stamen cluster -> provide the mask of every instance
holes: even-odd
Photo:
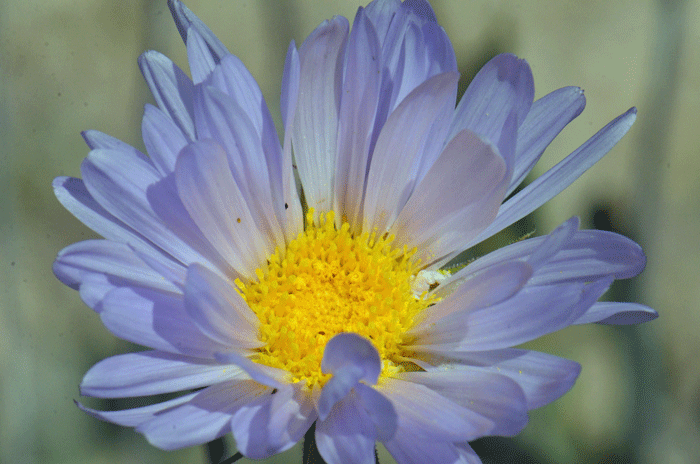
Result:
[[[239,281],[240,292],[260,320],[259,337],[265,344],[257,355],[256,362],[290,371],[293,381],[306,380],[307,387],[322,386],[330,376],[321,373],[320,367],[326,342],[340,332],[354,332],[372,341],[383,361],[383,375],[393,371],[402,370],[402,346],[406,332],[417,322],[417,318],[423,309],[436,302],[437,298],[426,293],[414,297],[411,284],[419,270],[419,263],[412,258],[416,250],[392,247],[393,236],[386,234],[379,237],[375,232],[352,236],[348,222],[336,228],[334,211],[322,214],[314,222],[314,210],[307,212],[307,227],[283,250],[277,250],[268,260],[268,268],[256,270],[258,281],[245,284]]]

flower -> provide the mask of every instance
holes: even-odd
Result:
[[[205,443],[232,431],[242,455],[261,459],[292,447],[314,423],[318,450],[328,463],[373,463],[375,441],[382,441],[399,463],[480,462],[467,442],[485,435],[515,435],[527,424],[527,411],[557,399],[573,385],[581,367],[575,362],[513,346],[576,323],[640,323],[657,317],[652,309],[637,304],[596,302],[614,280],[634,276],[644,268],[645,257],[637,243],[614,233],[580,230],[574,217],[546,236],[521,240],[456,269],[444,269],[450,259],[533,211],[570,184],[615,145],[635,120],[635,108],[616,118],[563,161],[506,201],[559,131],[582,111],[585,99],[579,87],[562,88],[534,102],[533,77],[526,62],[506,53],[493,58],[477,75],[455,109],[458,76],[454,50],[426,0],[376,0],[358,11],[351,29],[343,16],[324,22],[297,49],[292,42],[287,53],[280,103],[285,135],[281,144],[262,94],[249,72],[196,16],[177,0],[168,3],[187,47],[191,78],[157,51],[145,52],[138,62],[158,105],[146,105],[142,126],[147,155],[107,135],[91,130],[83,133],[91,152],[81,166],[83,179],[60,177],[53,182],[57,197],[68,210],[105,239],[80,242],[61,250],[53,267],[58,279],[76,289],[114,335],[152,349],[107,358],[90,369],[81,383],[82,395],[105,398],[135,397],[191,391],[175,399],[124,411],[83,410],[101,419],[135,428],[157,447],[171,449]]]

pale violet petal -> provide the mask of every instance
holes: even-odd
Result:
[[[278,391],[285,394],[274,398],[271,405],[271,412],[269,426],[269,432],[272,437],[276,437],[277,443],[296,443],[308,430],[317,418],[317,416],[311,396],[305,388],[305,382],[301,382],[290,385],[287,389]]]
[[[462,443],[457,445],[456,445],[459,455],[459,460],[453,464],[482,464],[481,460],[477,454],[469,445],[468,443]]]
[[[141,161],[147,164],[153,164],[150,159],[139,150],[120,140],[96,130],[85,130],[81,134],[91,150],[98,149],[110,149],[120,151],[136,157]]]
[[[212,72],[210,77],[204,84],[211,85],[230,97],[246,114],[255,128],[258,135],[263,133],[263,117],[270,118],[270,114],[261,91],[256,81],[240,59],[233,55],[226,55]]]
[[[166,280],[173,283],[179,292],[183,292],[186,275],[186,267],[172,259],[165,259],[162,253],[151,250],[142,251],[129,244],[132,251],[145,263],[152,269],[160,275]],[[231,276],[232,279],[239,278],[238,274],[232,273]]]
[[[513,297],[499,304],[474,311],[455,312],[434,323],[415,343],[413,349],[430,351],[432,345],[454,344],[455,349],[462,351],[490,350],[512,346],[560,329],[566,326],[570,316],[570,310],[582,297],[584,284],[561,284],[545,287],[526,286]]]
[[[288,374],[286,371],[276,368],[254,362],[239,352],[228,351],[228,352],[223,351],[215,354],[213,358],[222,363],[227,363],[234,364],[239,367],[244,371],[255,381],[263,385],[280,390],[285,387]]]
[[[544,238],[541,245],[527,258],[527,262],[535,269],[540,270],[538,269],[548,262],[570,241],[577,230],[579,225],[579,221],[577,217],[573,217],[565,222]]]
[[[385,40],[390,24],[396,20],[397,14],[402,8],[402,4],[401,0],[384,0],[372,2],[364,8],[367,16],[373,23],[382,42]]]
[[[567,244],[561,250],[538,269],[531,282],[534,286],[561,282],[574,281],[588,282],[611,276],[618,280],[632,277],[640,273],[645,268],[646,258],[640,246],[633,241],[621,235],[605,231],[583,230],[577,232]]]
[[[191,28],[195,29],[199,35],[203,38],[207,45],[210,53],[217,63],[224,55],[228,54],[228,51],[221,41],[216,36],[204,23],[201,19],[197,16],[179,0],[168,0],[168,5],[181,37],[184,42],[187,43],[188,37],[188,30]]]
[[[537,162],[546,148],[565,126],[580,114],[585,106],[585,99],[582,88],[574,87],[566,87],[557,90],[541,98],[533,103],[525,119],[518,129],[517,148],[514,170],[510,186],[506,194],[507,196],[521,183]]]
[[[280,101],[280,106],[283,124],[285,129],[285,136],[288,132],[287,129],[291,123],[294,115],[298,96],[300,81],[300,68],[299,55],[293,40],[290,43],[285,59],[284,69],[282,79]]]
[[[188,140],[195,140],[195,133],[193,119],[193,84],[189,77],[167,57],[155,51],[147,51],[139,57],[138,63],[142,73],[160,109],[170,116]]]
[[[371,23],[364,13],[364,9],[359,8],[349,38],[345,58],[345,74],[342,93],[340,98],[338,156],[335,175],[336,183],[335,211],[349,223],[355,232],[359,232],[360,218],[366,176],[369,163],[371,138],[377,104],[381,74],[380,62],[375,58],[381,54],[378,38]]]
[[[109,149],[92,150],[82,164],[81,169],[85,185],[89,193],[101,206],[130,227],[137,231],[158,247],[182,263],[216,261],[214,254],[204,249],[198,238],[199,234],[193,224],[187,223],[188,217],[172,214],[177,209],[177,204],[171,197],[160,203],[152,198],[159,195],[159,189],[168,190],[169,178],[162,178],[155,168],[136,157],[123,152]],[[171,215],[170,219],[181,221],[179,225],[170,223],[158,214],[162,209],[166,213]]]
[[[273,190],[279,195],[282,185],[278,185],[273,189],[273,184],[281,182],[279,160],[275,163],[273,159],[269,159],[275,170],[275,179],[272,183],[263,142],[269,139],[256,131],[249,111],[239,106],[233,97],[211,86],[201,85],[195,89],[195,124],[200,140],[211,139],[217,142],[226,152],[231,174],[242,195],[257,226],[267,239],[273,241],[272,250],[276,246],[282,247],[284,243],[282,231],[274,213],[283,211],[283,205],[273,205]],[[273,144],[277,143],[277,155],[280,155],[275,133],[271,135],[274,143],[268,143],[267,149],[273,150]]]
[[[53,182],[54,193],[61,204],[81,222],[101,236],[113,241],[132,244],[140,249],[153,248],[152,244],[138,232],[122,222],[100,205],[89,193],[82,179],[69,177],[56,177]]]
[[[336,370],[333,376],[323,387],[318,399],[318,412],[320,420],[325,420],[331,412],[334,406],[349,394],[353,388],[358,384],[359,380],[364,373],[360,367],[353,365],[347,365]]]
[[[240,452],[250,459],[264,459],[273,455],[287,450],[300,440],[316,418],[313,408],[313,404],[308,395],[299,385],[287,385],[272,394],[263,396],[239,409],[235,414],[231,423],[233,434]]]
[[[195,253],[183,256],[181,262],[186,265],[195,262],[206,264],[211,264],[212,268],[218,269],[222,274],[227,276],[236,274],[222,257],[219,251],[204,236],[202,232],[189,214],[179,197],[176,182],[175,173],[173,172],[154,184],[149,185],[146,189],[146,196],[148,204],[158,220],[166,229],[180,239],[176,242],[161,245],[164,251],[176,257],[183,253],[183,248],[189,246]]]
[[[366,339],[356,334],[348,332],[338,334],[329,340],[325,348],[321,366],[322,373],[332,373],[333,377],[323,386],[318,402],[319,417],[324,420],[337,402],[343,399],[361,380],[371,384],[375,384],[381,371],[381,359],[375,347]]]
[[[136,431],[145,435],[150,444],[162,449],[171,450],[206,443],[224,435],[230,431],[230,423],[235,411],[265,392],[269,388],[260,386],[249,380],[230,381],[211,386],[197,393],[194,398],[182,405],[158,414],[152,419],[138,425]]]
[[[80,289],[82,295],[87,291],[84,287],[97,282],[89,279],[96,274],[104,274],[107,278],[99,292],[90,292],[93,296],[84,302],[93,309],[108,291],[114,288],[132,285],[137,285],[149,287],[167,292],[178,292],[177,287],[165,279],[137,257],[128,245],[106,240],[86,240],[69,246],[60,251],[53,266],[54,273],[64,284]]]
[[[232,55],[225,55],[204,83],[215,87],[229,98],[215,95],[209,95],[215,106],[208,111],[216,110],[214,115],[209,115],[219,126],[223,122],[238,130],[232,130],[233,137],[241,146],[239,153],[260,164],[242,173],[249,180],[252,199],[262,195],[267,201],[259,207],[266,210],[273,209],[282,224],[285,217],[283,182],[285,165],[288,161],[283,156],[279,138],[271,115],[258,84],[240,59]],[[270,194],[271,189],[272,199],[267,199]],[[204,138],[200,132],[200,138]]]
[[[587,284],[579,283],[563,283],[546,286],[526,286],[512,298],[498,305],[465,314],[457,312],[439,321],[431,328],[432,332],[422,337],[413,348],[430,352],[434,348],[440,349],[440,345],[452,346],[456,351],[480,351],[500,349],[526,342],[568,326],[585,313],[608,288],[613,280],[611,276]],[[433,345],[424,346],[426,342]]]
[[[337,402],[326,419],[317,423],[315,434],[318,451],[326,462],[332,463],[355,464],[375,464],[374,449],[377,433],[375,425],[362,406],[355,393],[352,392]]]
[[[448,315],[459,311],[466,312],[495,305],[510,298],[524,286],[532,275],[532,268],[527,263],[520,261],[511,261],[498,264],[484,270],[474,273],[466,273],[458,283],[458,287],[450,294],[445,296],[443,300],[425,309],[423,315],[424,319],[412,329],[410,333],[418,333],[422,331],[429,331],[432,323]]]
[[[597,302],[589,308],[586,312],[573,322],[573,324],[598,323],[609,325],[623,325],[644,323],[658,318],[658,313],[653,309],[641,304],[622,302]]]
[[[463,129],[470,129],[498,146],[500,152],[510,164],[503,142],[511,138],[515,141],[518,126],[525,120],[534,98],[534,80],[527,62],[510,54],[501,54],[490,60],[478,73],[468,87],[456,108],[449,139]],[[512,113],[515,118],[514,130],[504,133],[507,119]]]
[[[458,71],[454,50],[444,30],[436,23],[434,14],[428,2],[422,1],[399,2],[393,0],[370,3],[366,9],[367,15],[375,26],[382,48],[381,61],[384,67],[382,79],[381,96],[376,125],[377,131],[384,123],[386,118],[407,95],[423,82],[440,73]]]
[[[298,96],[295,113],[290,129],[295,158],[308,206],[323,211],[330,210],[334,196],[333,182],[337,149],[338,118],[342,75],[342,62],[349,26],[345,17],[337,16],[333,19],[322,23],[302,44],[299,51],[300,74]]]
[[[448,365],[441,369],[435,369],[428,372],[410,372],[399,374],[400,380],[421,384],[473,413],[471,420],[477,422],[475,418],[479,418],[478,422],[482,424],[488,424],[487,434],[494,435],[511,436],[520,432],[528,421],[526,396],[520,386],[508,376],[476,369],[453,367]]]
[[[289,46],[284,67],[280,100],[280,105],[284,127],[283,154],[281,177],[284,209],[279,218],[283,218],[285,237],[288,241],[296,237],[304,228],[303,213],[299,196],[299,190],[297,186],[296,169],[292,162],[293,157],[292,150],[292,133],[291,126],[294,120],[298,98],[300,73],[299,55],[293,40]]]
[[[161,110],[149,104],[145,105],[144,115],[142,121],[142,136],[144,143],[149,155],[153,162],[163,176],[170,174],[174,169],[177,157],[181,149],[187,144],[187,140],[175,123]]]
[[[383,443],[396,462],[403,464],[444,463],[455,464],[459,463],[459,452],[454,443],[425,436],[420,428],[410,425],[400,427],[392,440]]]
[[[454,286],[465,273],[481,271],[502,262],[513,260],[525,260],[537,268],[530,282],[533,285],[539,285],[569,282],[589,282],[613,275],[617,279],[628,278],[638,274],[644,267],[646,260],[641,247],[633,241],[621,235],[607,231],[587,230],[576,231],[578,224],[578,218],[571,218],[547,236],[537,237],[519,241],[494,251],[478,259],[443,282],[442,286],[447,290]]]
[[[396,236],[397,246],[408,245],[409,249],[415,246],[419,250],[416,259],[429,263],[460,248],[472,239],[495,218],[505,190],[506,165],[493,145],[485,142],[473,132],[465,130],[457,134],[448,144],[422,180],[416,187],[399,214],[391,229]],[[392,161],[390,170],[399,171]]]
[[[186,42],[188,59],[192,80],[195,85],[200,83],[209,77],[213,71],[217,63],[210,51],[208,45],[196,29],[190,27],[187,32],[187,38]]]
[[[157,351],[146,351],[113,356],[101,361],[92,367],[85,375],[80,385],[81,395],[105,398],[120,398],[155,395],[199,388],[236,378],[245,377],[242,370],[234,366],[220,364],[212,360],[190,358],[175,354]]]
[[[534,409],[549,403],[559,398],[572,387],[580,372],[581,366],[573,361],[544,353],[512,348],[489,351],[455,351],[451,349],[436,350],[428,356],[427,362],[421,361],[420,366],[429,372],[436,370],[463,369],[476,369],[508,376],[522,388],[527,402],[527,409]]]
[[[567,157],[508,200],[502,205],[496,218],[471,244],[477,243],[495,234],[516,221],[524,217],[551,199],[571,184],[606,154],[627,132],[636,119],[636,108],[633,108],[613,120]]]
[[[160,413],[186,403],[196,396],[199,392],[196,392],[163,402],[147,406],[123,410],[113,411],[101,411],[87,407],[76,401],[74,402],[81,410],[98,419],[119,425],[129,427],[135,427],[154,418]]]
[[[417,168],[420,164],[423,149],[432,133],[433,126],[445,126],[454,103],[458,73],[444,73],[430,79],[419,86],[391,113],[378,138],[368,176],[363,218],[363,230],[370,231],[377,230],[380,234],[391,226],[415,189]]]
[[[257,338],[257,329],[258,321],[255,315],[239,293],[233,288],[232,283],[223,279],[216,273],[196,263],[188,267],[184,296],[186,310],[194,322],[203,333],[218,342],[236,348],[257,348],[263,345]]]
[[[381,393],[391,401],[395,409],[398,420],[395,438],[400,435],[402,430],[407,428],[420,431],[427,440],[441,440],[455,442],[465,442],[484,435],[491,429],[492,423],[460,405],[425,386],[417,383],[396,378],[384,378],[376,388]]]
[[[195,357],[212,359],[215,352],[224,351],[227,347],[213,341],[200,332],[185,311],[182,295],[161,292],[152,289],[135,287],[125,287],[115,289],[106,294],[97,310],[105,327],[118,337],[153,349]]]
[[[387,118],[407,96],[419,86],[434,76],[447,72],[457,72],[456,64],[443,62],[446,57],[454,63],[454,53],[443,29],[434,22],[417,17],[416,12],[409,9],[407,16],[408,22],[401,45],[398,64],[400,71],[394,74],[389,88],[382,88],[380,99],[379,114],[376,119],[375,132],[380,130],[379,122],[384,123],[384,117],[382,112],[386,107],[389,111]],[[440,114],[430,127],[420,154],[414,163],[412,176],[419,182],[442,150],[448,134],[450,117],[454,110],[456,91],[450,98],[449,115]],[[383,86],[387,85],[387,74],[385,68]],[[445,44],[449,50],[443,49]],[[373,141],[377,138],[375,133]]]
[[[210,139],[188,145],[179,156],[175,171],[178,194],[189,214],[207,239],[228,263],[241,274],[248,278],[255,278],[254,270],[260,268],[273,250],[270,243],[257,228],[249,207],[235,182],[225,154],[221,147]]]
[[[376,428],[378,441],[387,441],[393,437],[397,428],[397,416],[393,405],[387,397],[374,388],[361,383],[359,383],[353,388],[365,411]]]

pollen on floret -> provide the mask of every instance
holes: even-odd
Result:
[[[314,210],[310,209],[306,216],[306,228],[284,250],[278,249],[268,259],[266,268],[256,270],[257,281],[236,282],[243,297],[259,319],[259,338],[264,344],[252,359],[258,363],[286,370],[291,374],[291,382],[305,381],[308,388],[324,385],[330,376],[321,372],[321,362],[326,342],[340,332],[353,332],[370,340],[378,351],[383,362],[382,375],[388,375],[408,369],[404,352],[407,331],[419,321],[421,312],[439,299],[423,288],[418,295],[413,284],[420,271],[420,263],[413,258],[417,250],[393,246],[393,235],[367,232],[354,236],[347,221],[335,226],[335,212],[320,213],[315,220]]]

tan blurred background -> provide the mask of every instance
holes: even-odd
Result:
[[[620,231],[642,243],[649,257],[644,275],[612,289],[615,298],[629,298],[657,308],[661,318],[641,328],[575,327],[533,343],[533,347],[577,360],[585,366],[577,385],[562,400],[532,413],[530,426],[515,440],[487,440],[476,443],[486,462],[593,463],[700,463],[700,201],[700,53],[700,1],[623,0],[619,1],[497,1],[433,0],[437,15],[451,38],[466,80],[493,54],[510,51],[528,60],[534,72],[537,98],[564,85],[578,85],[586,90],[587,108],[549,148],[535,172],[543,173],[615,116],[637,105],[639,118],[625,139],[586,175],[529,219],[539,233],[545,233],[572,215],[580,215],[584,226]],[[148,49],[158,49],[186,69],[185,52],[164,0],[3,0],[0,4],[0,266],[0,463],[204,463],[207,457],[201,446],[168,454],[153,448],[131,430],[112,426],[86,416],[74,406],[81,377],[92,364],[105,357],[136,348],[111,336],[74,292],[62,286],[51,274],[51,262],[63,246],[95,236],[61,207],[52,195],[51,180],[58,175],[79,176],[80,161],[88,154],[79,131],[95,128],[141,148],[140,121],[144,103],[152,101],[135,63],[138,55]],[[187,3],[247,65],[258,80],[273,112],[277,115],[282,67],[286,48],[292,37],[298,44],[322,20],[338,13],[353,18],[359,0],[328,1],[240,0],[192,0]],[[279,457],[276,462],[300,462],[297,448]],[[128,402],[87,402],[94,407],[128,407]]]

